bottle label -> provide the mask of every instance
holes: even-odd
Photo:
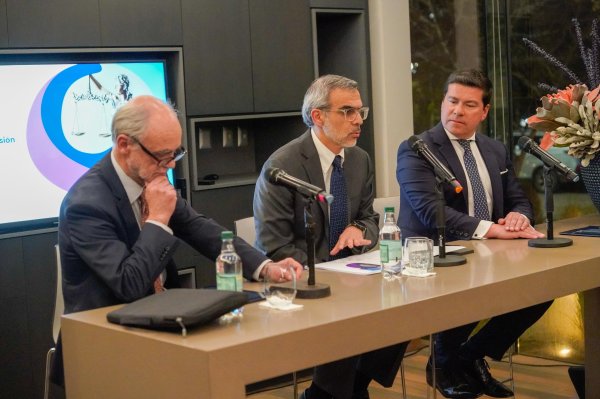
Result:
[[[242,291],[242,276],[235,274],[217,274],[216,278],[217,286],[217,290],[238,291]]]
[[[381,240],[380,243],[380,258],[382,263],[386,263],[391,262],[400,263],[402,259],[402,242],[398,240]]]

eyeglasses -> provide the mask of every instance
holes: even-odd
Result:
[[[321,108],[322,110],[329,111],[333,111],[343,113],[346,121],[353,122],[356,120],[357,116],[361,115],[360,116],[362,120],[366,120],[368,116],[369,112],[369,107],[354,108],[350,107],[345,107],[347,108],[342,108],[334,110],[327,108]]]
[[[168,164],[173,161],[177,162],[183,158],[187,152],[184,147],[180,147],[174,151],[171,157],[161,159],[156,155],[152,152],[147,149],[136,137],[128,136],[132,141],[139,145],[142,150],[148,155],[154,159],[160,167],[168,167]]]

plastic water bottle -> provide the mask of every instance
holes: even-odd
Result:
[[[216,281],[218,290],[238,291],[242,291],[243,287],[242,262],[240,257],[235,251],[233,243],[233,232],[229,231],[224,231],[221,233],[222,243],[221,253],[216,260]],[[230,314],[223,316],[224,319],[241,316],[243,308],[233,310]]]
[[[400,276],[402,269],[402,249],[401,232],[395,221],[394,207],[386,207],[384,210],[384,223],[379,234],[380,260],[382,268],[382,273],[384,278],[390,280]]]

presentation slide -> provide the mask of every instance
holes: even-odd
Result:
[[[0,224],[58,217],[60,202],[68,190],[81,175],[98,161],[110,150],[112,143],[110,127],[113,115],[119,107],[137,95],[149,94],[166,100],[165,66],[163,62],[129,62],[122,63],[41,64],[31,65],[0,65],[0,107],[2,114],[0,121],[0,185],[2,189],[0,213]]]

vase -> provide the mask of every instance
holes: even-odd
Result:
[[[596,157],[591,160],[588,166],[579,168],[586,190],[589,194],[593,203],[599,212],[600,210],[600,157]]]

